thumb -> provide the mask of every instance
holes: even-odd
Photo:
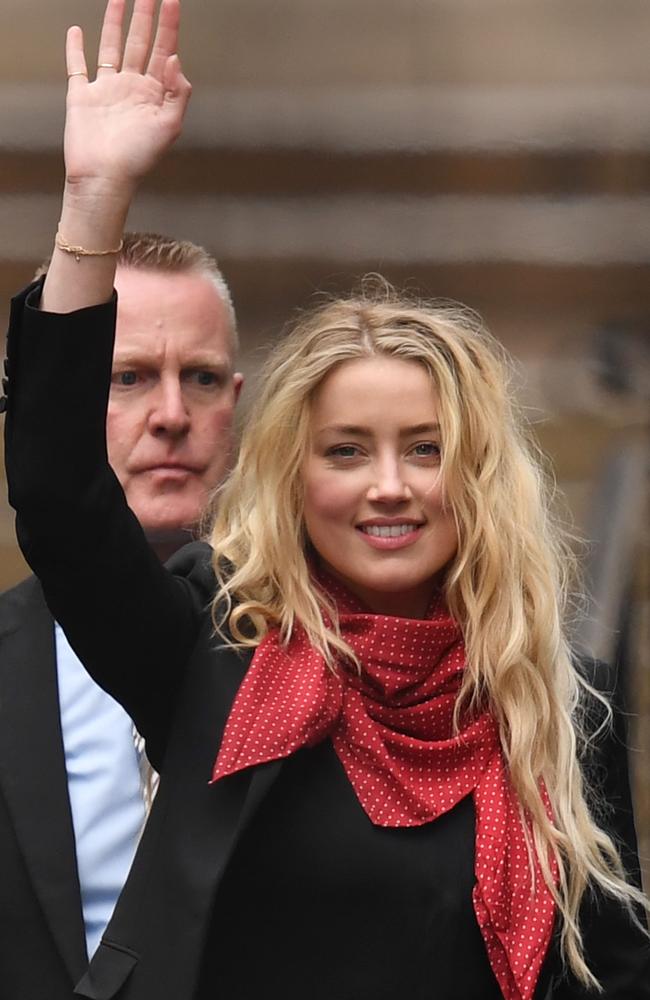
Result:
[[[167,58],[165,65],[163,75],[164,98],[165,102],[180,102],[183,106],[187,104],[192,90],[191,85],[187,79],[182,73],[180,60],[177,53]]]

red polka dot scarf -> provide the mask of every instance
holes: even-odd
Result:
[[[213,781],[248,767],[287,756],[302,747],[314,746],[329,736],[361,805],[374,825],[390,827],[415,826],[427,823],[454,807],[466,795],[473,792],[476,818],[474,910],[494,973],[506,1000],[531,1000],[554,926],[554,904],[536,860],[531,878],[521,814],[507,776],[496,725],[488,711],[465,721],[459,734],[453,734],[452,715],[465,661],[462,635],[441,602],[424,621],[369,614],[339,585],[327,580],[327,588],[339,608],[341,635],[355,652],[362,666],[361,676],[353,665],[341,665],[335,676],[299,629],[285,647],[274,629],[259,644],[233,705],[213,772]]]

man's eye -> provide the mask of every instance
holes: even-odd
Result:
[[[195,370],[185,373],[184,378],[186,382],[192,385],[203,387],[216,387],[222,384],[223,378],[217,372],[208,370]]]
[[[132,386],[136,384],[138,379],[137,373],[134,371],[123,371],[119,372],[115,372],[112,377],[112,383],[121,386]]]

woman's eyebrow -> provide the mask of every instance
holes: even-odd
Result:
[[[329,424],[319,429],[318,433],[334,433],[355,436],[363,436],[370,437],[376,432],[371,428],[360,425],[346,424]],[[418,434],[431,433],[437,433],[441,430],[438,422],[426,422],[408,426],[400,429],[400,435],[405,437]]]
[[[324,433],[328,432],[347,435],[358,436],[372,436],[373,432],[371,428],[365,427],[359,425],[345,424],[329,424],[319,429],[319,433]]]
[[[440,426],[438,422],[427,422],[407,427],[400,431],[400,434],[404,436],[409,436],[418,434],[433,433],[438,433],[440,430]]]

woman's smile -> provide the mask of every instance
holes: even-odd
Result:
[[[424,522],[420,521],[407,521],[402,519],[390,521],[377,519],[357,525],[357,529],[368,543],[375,548],[392,550],[413,544],[419,538]]]

